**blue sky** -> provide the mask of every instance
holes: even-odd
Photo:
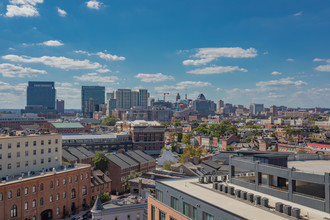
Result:
[[[22,108],[26,105],[25,94],[27,81],[56,81],[57,98],[65,100],[66,108],[80,108],[80,89],[82,85],[105,85],[108,92],[119,88],[147,88],[155,99],[162,98],[161,92],[170,92],[169,99],[173,99],[178,91],[183,98],[185,93],[194,100],[201,91],[207,98],[215,101],[222,99],[227,103],[247,105],[252,102],[268,105],[286,105],[292,107],[330,107],[330,2],[326,0],[289,0],[263,1],[179,0],[154,1],[108,0],[75,1],[61,0],[6,0],[0,2],[0,108]]]

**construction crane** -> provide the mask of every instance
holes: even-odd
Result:
[[[165,103],[166,100],[166,95],[170,95],[169,94],[168,92],[163,92],[165,93],[157,93],[159,94],[163,94],[163,99]]]

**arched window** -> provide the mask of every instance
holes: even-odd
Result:
[[[82,195],[86,195],[87,193],[87,191],[86,186],[83,186],[82,189]]]
[[[33,200],[32,205],[33,208],[37,207],[36,206],[36,200]]]
[[[50,183],[50,187],[52,190],[53,186],[53,181],[51,181]]]
[[[28,202],[25,202],[25,210],[28,210]]]
[[[50,203],[54,202],[53,201],[53,195],[50,195]]]
[[[66,197],[66,192],[64,190],[63,195],[63,199],[67,198]]]
[[[28,193],[28,187],[26,187],[25,190],[25,195],[29,194]]]
[[[17,206],[15,205],[14,204],[11,208],[11,218],[16,217],[17,217]]]
[[[8,191],[8,199],[11,199],[12,197],[12,191]]]
[[[20,189],[18,189],[17,192],[17,197],[20,197]]]
[[[44,186],[42,182],[40,185],[40,191],[42,192],[44,188]]]
[[[41,199],[40,197],[40,206],[43,206],[43,202],[44,202],[42,197]]]
[[[59,199],[60,195],[61,194],[57,193],[56,198],[57,202]]]
[[[63,185],[67,184],[66,183],[66,179],[64,177],[63,181]]]
[[[33,185],[32,190],[33,193],[37,192],[36,191],[36,187],[37,186]]]
[[[71,194],[71,199],[72,199],[76,198],[76,190],[74,189],[72,189]]]

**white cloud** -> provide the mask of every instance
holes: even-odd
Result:
[[[168,85],[160,86],[153,88],[159,93],[168,92],[173,93],[173,94],[183,90],[188,89],[200,87],[204,87],[211,86],[212,84],[208,82],[196,81],[184,81],[180,82],[175,85]]]
[[[245,49],[243,49],[239,47],[224,47],[222,48],[199,48],[196,54],[195,54],[191,57],[200,58],[196,60],[187,60],[183,61],[184,66],[185,65],[196,65],[194,66],[201,65],[205,65],[210,62],[216,59],[221,57],[232,58],[249,58],[256,57],[257,55],[257,50],[253,48]]]
[[[90,73],[85,75],[79,76],[74,76],[73,78],[79,81],[91,82],[106,83],[112,83],[116,82],[119,78],[116,76],[100,76],[96,73]]]
[[[48,56],[36,57],[21,56],[15,55],[6,55],[1,57],[3,58],[3,59],[12,61],[13,62],[34,63],[41,63],[45,65],[62,69],[95,69],[100,68],[103,66],[102,65],[96,62],[92,63],[88,60],[87,59],[83,60],[74,60],[69,58],[63,57]]]
[[[103,3],[101,3],[96,0],[91,0],[87,2],[86,3],[87,7],[93,9],[99,10],[102,4]]]
[[[220,74],[229,72],[238,71],[247,72],[247,70],[243,68],[239,68],[238,66],[212,66],[214,67],[209,67],[192,70],[187,72],[187,73],[203,75],[204,74]]]
[[[326,59],[316,58],[312,60],[315,62],[323,62],[330,63],[330,59]]]
[[[107,54],[102,52],[99,52],[95,54],[99,56],[99,57],[108,61],[122,61],[126,59],[125,57],[115,55]]]
[[[45,41],[45,42],[38,44],[41,45],[54,47],[63,46],[64,44],[57,40],[48,40],[50,41]]]
[[[58,7],[57,9],[59,16],[64,17],[68,14],[67,13],[65,10],[61,9]]]
[[[140,79],[142,83],[143,82],[162,82],[168,80],[174,80],[174,77],[172,76],[165,75],[161,73],[151,74],[140,73],[135,76],[135,77]]]
[[[35,7],[31,5],[7,5],[7,9],[6,16],[9,17],[16,17],[14,16],[21,17],[30,17],[39,16],[39,13]]]
[[[39,12],[38,11],[35,7],[38,3],[43,3],[43,0],[10,0],[8,6],[7,4],[7,9],[6,16],[9,17],[16,17],[14,16],[23,17],[30,17],[39,16]]]
[[[304,13],[301,11],[299,12],[298,12],[292,15],[295,16],[300,16]]]
[[[291,87],[298,87],[302,86],[307,85],[307,83],[303,81],[299,80],[298,81],[294,81],[292,77],[287,77],[289,78],[283,78],[278,80],[262,81],[256,83],[256,86],[266,91],[274,90],[285,89]]]
[[[289,62],[294,62],[296,60],[292,58],[288,58],[288,59],[285,60]]]
[[[104,59],[108,61],[121,61],[126,60],[126,58],[122,56],[115,55],[104,53],[105,52],[90,53],[86,51],[81,50],[77,50],[73,52],[76,52],[74,53],[81,54],[85,54],[89,56],[95,55],[100,57],[100,58]]]
[[[262,54],[267,55],[270,53],[267,51],[266,51]]]
[[[1,73],[3,77],[21,77],[19,78],[25,77],[29,77],[36,76],[44,74],[47,74],[47,72],[43,70],[31,69],[33,68],[17,66],[12,64],[7,63],[3,63],[1,64],[0,65],[0,75]]]
[[[104,73],[111,72],[111,70],[109,69],[97,69],[99,70],[95,70],[100,73]]]
[[[326,64],[328,65],[320,65],[315,68],[315,70],[320,71],[326,72],[330,72],[330,64]]]
[[[222,91],[222,89],[220,88],[216,88],[217,93],[218,92]]]
[[[277,71],[274,71],[270,74],[275,75],[282,75],[282,73]]]

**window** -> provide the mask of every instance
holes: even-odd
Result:
[[[75,182],[79,181],[78,180],[78,176],[75,176]]]
[[[89,175],[90,174],[86,173],[86,179],[88,179]]]
[[[26,141],[25,143],[25,147],[28,147],[29,146],[29,142]]]
[[[48,163],[51,163],[51,158],[49,157],[48,159]]]
[[[51,153],[51,148],[48,148],[48,153]]]
[[[33,155],[36,155],[36,150],[33,150]]]
[[[28,151],[25,151],[25,156],[28,157],[29,153]]]
[[[17,148],[20,148],[20,142],[17,142]]]
[[[41,159],[41,164],[45,163],[44,162],[44,159]]]
[[[159,220],[165,220],[166,219],[166,215],[163,211],[159,210]]]
[[[51,140],[48,140],[48,145],[52,144],[51,143]]]
[[[10,211],[11,215],[11,218],[17,217],[17,206],[15,205],[14,204],[11,208],[11,213]]]
[[[95,189],[94,187],[91,187],[92,193],[94,193]]]
[[[60,181],[58,180],[56,180],[56,186],[59,186],[60,185]]]
[[[171,207],[176,210],[178,211],[179,209],[179,200],[177,198],[173,197],[171,197]]]
[[[72,189],[71,194],[71,199],[75,199],[76,197],[76,190],[74,189]]]
[[[32,193],[35,193],[36,191],[36,186],[34,184],[32,188]]]
[[[36,141],[33,141],[33,146],[36,146]]]
[[[20,197],[20,189],[18,189],[17,192],[17,197]]]
[[[72,183],[72,177],[70,175],[69,179],[69,183]]]
[[[20,158],[20,152],[17,152],[17,156],[16,154],[17,158]]]
[[[87,194],[87,191],[86,186],[83,186],[82,189],[82,194],[83,196]]]
[[[8,191],[8,199],[11,199],[12,197],[12,191]]]
[[[20,162],[15,163],[17,164],[17,168],[20,168]]]
[[[28,210],[28,202],[25,202],[25,206],[24,204],[25,210]]]
[[[28,165],[29,167],[29,162],[27,160],[25,163],[26,168]]]
[[[0,144],[0,151],[2,148],[2,144]]]
[[[137,213],[136,220],[140,220],[140,215],[141,214]]]
[[[58,193],[57,193],[56,198],[57,202],[60,198],[60,194]]]
[[[194,207],[184,202],[183,205],[183,214],[193,219],[193,220],[197,220],[197,209]]]
[[[54,202],[53,201],[53,197],[54,196],[50,195],[50,203]]]
[[[24,191],[26,196],[27,194],[28,196],[28,187],[26,187]]]
[[[2,169],[2,165],[0,163],[0,172]]]
[[[170,216],[170,220],[178,220],[174,218],[175,217]]]
[[[58,139],[55,139],[55,144],[58,144]]]
[[[0,201],[3,201],[3,194],[4,193],[0,192]]]
[[[2,154],[0,154],[0,161],[2,158]]]
[[[163,192],[159,190],[156,190],[156,199],[160,201],[161,202],[163,202]]]
[[[211,215],[205,212],[203,212],[203,220],[214,220],[214,217]]]
[[[55,151],[56,152],[58,152],[58,148],[56,146]]]
[[[40,185],[40,191],[42,192],[44,188],[44,186],[42,182]]]
[[[41,149],[41,154],[44,154],[44,149]]]
[[[8,159],[12,158],[11,157],[11,153],[8,153]]]
[[[155,220],[155,207],[151,205],[151,220]]]
[[[11,169],[11,163],[9,163],[7,167],[7,169]]]
[[[33,165],[36,165],[36,160],[33,160]]]
[[[44,140],[41,140],[41,145],[44,145]]]
[[[37,207],[36,206],[36,200],[33,200],[32,205],[33,208]]]
[[[40,197],[40,206],[43,206],[43,202],[44,202],[42,197],[41,199]]]
[[[83,180],[83,174],[81,174],[81,178],[79,179]]]
[[[63,192],[63,199],[67,198],[66,197],[66,192]]]
[[[8,149],[11,149],[11,143],[8,143]]]
[[[66,179],[64,177],[63,181],[63,185],[67,184],[66,183]]]
[[[36,216],[33,216],[32,220],[36,220]]]
[[[60,208],[56,208],[56,214],[59,215],[60,214],[59,209]]]

